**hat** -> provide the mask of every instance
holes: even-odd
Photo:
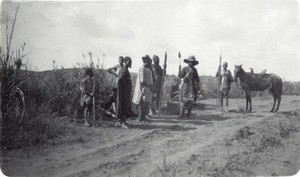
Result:
[[[144,55],[146,56],[142,57],[142,59],[144,63],[149,62],[150,63],[152,61],[150,57],[148,56],[150,55]]]
[[[228,66],[228,64],[225,60],[222,64],[222,67],[224,65]]]
[[[159,59],[160,58],[156,55],[153,55],[153,58],[152,58],[154,62],[158,61]]]
[[[188,59],[184,59],[184,62],[186,63],[190,62],[195,64],[193,65],[197,65],[199,63],[196,59],[195,56],[191,55],[193,56],[189,56]]]

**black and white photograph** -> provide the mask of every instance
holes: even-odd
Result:
[[[229,177],[268,176],[300,176],[300,10],[299,1],[293,0],[97,0],[90,1],[80,0],[45,1],[18,0],[2,0],[0,12],[1,27],[0,64],[0,154],[1,176],[48,177]]]

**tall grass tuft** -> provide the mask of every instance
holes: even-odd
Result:
[[[175,166],[171,174],[169,175],[168,175],[170,170],[167,168],[167,166],[166,155],[163,155],[163,162],[161,167],[158,165],[154,164],[156,171],[158,171],[162,177],[166,177],[168,176],[175,177],[177,172],[176,165]]]

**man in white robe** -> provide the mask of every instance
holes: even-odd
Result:
[[[142,58],[144,64],[139,70],[137,78],[136,83],[135,89],[132,102],[137,105],[138,105],[139,109],[138,121],[142,122],[145,121],[150,121],[146,118],[147,112],[148,114],[148,109],[152,103],[152,96],[153,98],[152,92],[154,88],[153,87],[153,82],[152,73],[149,68],[151,64],[151,59],[150,57],[146,55],[146,56]]]

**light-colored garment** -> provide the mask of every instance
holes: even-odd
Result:
[[[222,69],[221,72],[221,81],[220,90],[223,91],[229,91],[230,87],[230,85],[233,79],[230,71],[228,70]]]
[[[149,87],[145,86],[143,86],[140,84],[144,82],[148,85],[152,85],[153,83],[152,72],[147,68],[143,67],[139,69],[139,73],[138,73],[136,82],[135,89],[132,102],[135,104],[139,105],[140,103],[141,98],[143,98],[144,102],[151,104],[152,104],[152,96],[153,96],[151,91]]]
[[[194,76],[193,69],[188,67],[184,67],[179,73],[179,78],[181,78],[181,82],[179,87],[180,89],[180,95],[179,100],[181,103],[185,103],[190,101],[194,99],[196,95],[195,94]]]

